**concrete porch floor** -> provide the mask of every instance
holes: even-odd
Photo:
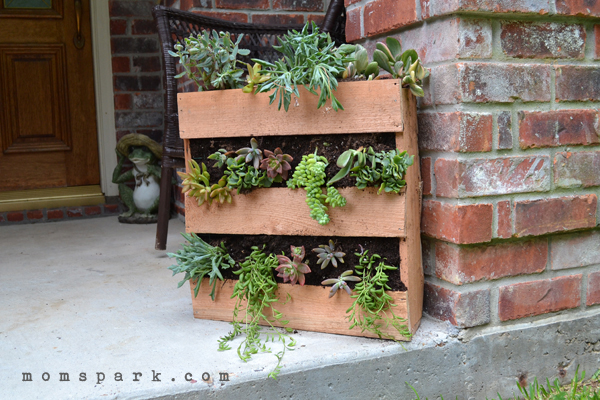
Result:
[[[115,216],[97,219],[1,227],[0,232],[0,398],[21,399],[135,399],[166,398],[183,399],[210,398],[383,398],[402,399],[415,398],[405,381],[418,388],[421,395],[467,398],[480,398],[513,391],[518,368],[533,375],[553,377],[557,360],[578,359],[574,364],[600,365],[600,355],[581,351],[580,345],[600,331],[600,319],[597,314],[580,320],[555,320],[535,328],[514,325],[510,332],[484,332],[463,343],[457,336],[458,332],[446,324],[425,318],[417,335],[405,347],[388,341],[306,332],[295,334],[298,350],[286,353],[278,382],[266,378],[276,363],[273,354],[257,354],[246,364],[238,358],[235,350],[217,352],[217,339],[229,331],[228,323],[193,319],[189,287],[176,288],[179,277],[173,277],[167,267],[173,263],[165,253],[154,250],[155,225],[120,225]],[[179,220],[170,220],[168,252],[176,252],[183,240],[178,234],[185,228]],[[557,328],[573,333],[579,338],[564,345],[557,345]],[[548,350],[536,360],[530,353],[531,341]],[[494,366],[494,356],[504,360],[508,351],[514,354],[507,361]],[[220,381],[219,372],[228,372],[230,381]],[[23,373],[31,373],[32,381],[23,382]],[[60,381],[60,373],[69,373],[69,381]],[[117,373],[122,374],[123,381],[114,381]],[[186,373],[191,373],[192,382],[185,381]]]

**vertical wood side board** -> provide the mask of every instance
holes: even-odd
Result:
[[[295,105],[292,112],[277,111],[277,107],[268,105],[267,93],[252,96],[231,90],[215,92],[186,93],[179,97],[180,133],[184,139],[186,166],[191,158],[189,139],[199,138],[337,134],[379,132],[395,132],[397,147],[415,156],[414,163],[408,170],[406,176],[406,188],[399,194],[377,195],[372,187],[363,191],[353,187],[339,190],[349,202],[344,208],[330,208],[331,223],[323,227],[310,218],[304,190],[292,190],[285,188],[269,188],[257,189],[248,194],[234,195],[231,204],[198,205],[195,200],[185,196],[186,232],[203,233],[320,236],[346,236],[397,237],[400,244],[400,274],[407,292],[390,292],[399,305],[394,310],[396,315],[407,319],[407,325],[412,335],[419,328],[422,313],[423,291],[423,275],[421,255],[420,225],[422,188],[417,139],[416,100],[408,89],[402,89],[397,80],[380,81],[340,83],[336,94],[346,109],[332,115],[316,108],[316,101],[307,93],[301,93],[301,102]],[[288,327],[321,332],[372,337],[368,332],[347,329],[350,325],[346,318],[346,310],[351,304],[349,295],[345,301],[341,292],[328,301],[328,288],[280,284],[279,295],[302,297],[302,302],[291,302],[278,308],[290,322]],[[198,298],[193,298],[194,317],[199,318],[231,321],[234,302],[230,297],[233,291],[234,281],[217,284],[218,295],[214,303],[208,295],[207,282],[203,282]],[[363,107],[366,102],[381,109],[380,124],[374,121],[371,114],[380,115],[373,107]],[[307,312],[302,305],[305,300],[311,304],[314,316],[307,318]],[[258,123],[244,119],[244,115],[258,115]],[[295,223],[272,224],[280,217]],[[243,112],[231,113],[239,104],[243,104]]]

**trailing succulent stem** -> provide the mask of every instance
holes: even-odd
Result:
[[[355,266],[356,274],[362,277],[362,281],[355,285],[354,290],[356,294],[351,297],[355,299],[352,305],[346,312],[351,323],[350,329],[357,327],[364,331],[369,331],[383,338],[397,340],[392,336],[381,330],[391,326],[402,336],[410,337],[410,332],[405,324],[406,320],[394,314],[393,309],[393,298],[384,291],[392,289],[387,284],[389,279],[386,271],[393,271],[398,269],[397,267],[386,265],[379,255],[375,254],[368,256],[368,250],[363,250],[359,253],[355,253],[359,258],[359,265]]]
[[[404,179],[407,168],[414,164],[414,156],[409,156],[405,151],[401,152],[397,149],[389,151],[375,152],[372,147],[366,148],[360,148],[356,150],[350,149],[344,152],[338,157],[337,164],[341,169],[328,183],[328,186],[347,176],[350,172],[350,176],[356,178],[356,185],[359,189],[363,189],[369,186],[374,186],[379,185],[378,194],[391,192],[398,193],[406,183]]]
[[[293,173],[292,179],[288,180],[287,185],[289,188],[294,189],[302,187],[305,188],[307,194],[306,201],[311,211],[310,216],[320,224],[325,225],[331,221],[327,213],[328,209],[326,204],[330,204],[333,207],[341,207],[346,205],[346,201],[336,189],[332,187],[327,187],[327,194],[323,194],[322,187],[325,183],[326,176],[325,171],[327,164],[327,159],[322,156],[318,156],[316,149],[314,154],[304,155],[301,161]]]
[[[271,352],[271,348],[267,347],[267,343],[276,339],[282,343],[283,350],[275,354],[278,361],[276,366],[269,376],[275,379],[281,370],[281,361],[287,349],[292,350],[295,345],[294,339],[288,335],[275,329],[272,323],[277,322],[282,325],[287,324],[281,312],[277,311],[274,307],[279,300],[276,294],[277,284],[273,275],[273,271],[279,264],[274,254],[266,255],[259,247],[254,246],[251,253],[240,266],[239,270],[233,272],[240,277],[235,285],[232,297],[236,299],[233,314],[233,331],[219,340],[219,351],[230,350],[229,342],[239,335],[245,335],[244,339],[237,349],[238,356],[244,361],[250,360],[251,356],[259,352]],[[269,326],[265,331],[261,331],[260,323]],[[238,318],[242,310],[243,319]],[[292,330],[285,328],[288,332]]]
[[[336,111],[344,109],[340,102],[335,98],[334,93],[338,85],[337,77],[343,73],[346,64],[353,59],[347,56],[351,52],[349,48],[337,48],[328,33],[320,33],[316,23],[307,22],[301,31],[292,30],[278,40],[280,45],[272,47],[284,56],[273,63],[257,59],[252,60],[263,67],[260,69],[254,69],[252,73],[262,75],[268,79],[253,78],[244,91],[251,92],[254,88],[254,93],[270,92],[270,105],[279,97],[278,110],[282,105],[287,112],[293,95],[299,98],[298,86],[303,85],[313,94],[319,96],[318,109],[330,98],[332,107]]]
[[[235,89],[244,87],[243,73],[242,69],[237,68],[237,55],[249,55],[249,49],[239,49],[238,46],[244,35],[240,34],[234,43],[229,32],[206,31],[196,37],[190,36],[184,40],[184,45],[177,43],[174,47],[177,52],[169,51],[170,55],[177,58],[184,69],[182,73],[178,74],[175,78],[180,78],[186,75],[197,84],[199,91],[214,89]]]
[[[221,270],[227,269],[233,267],[235,263],[228,253],[223,243],[218,247],[214,247],[206,243],[194,233],[188,234],[182,233],[182,236],[186,239],[189,244],[184,244],[182,250],[178,250],[177,253],[167,253],[168,257],[176,259],[177,263],[168,268],[173,271],[173,275],[180,273],[185,273],[184,279],[177,284],[179,288],[186,282],[190,280],[197,281],[194,291],[194,295],[197,296],[203,278],[208,275],[209,279],[209,284],[213,286],[209,297],[214,301],[217,278],[223,281]]]
[[[290,282],[293,286],[297,281],[302,287],[305,282],[305,278],[304,274],[312,272],[308,266],[308,261],[304,262],[305,252],[304,246],[300,247],[291,246],[292,260],[284,255],[277,255],[279,265],[276,269],[279,277],[283,278],[284,282]]]
[[[362,278],[352,275],[354,271],[350,270],[346,270],[336,279],[334,278],[325,280],[320,284],[325,285],[332,285],[332,287],[329,294],[329,298],[333,297],[337,291],[341,288],[345,290],[349,294],[347,295],[352,295],[352,291],[348,285],[347,282],[351,281],[356,282],[360,282]]]
[[[335,250],[335,243],[330,239],[328,245],[321,245],[317,248],[311,250],[316,253],[318,257],[317,264],[321,264],[321,269],[326,268],[330,261],[334,267],[337,268],[339,262],[344,264],[344,259],[345,253]]]

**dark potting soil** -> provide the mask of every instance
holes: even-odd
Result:
[[[230,255],[236,262],[236,268],[224,270],[223,275],[225,279],[237,279],[237,275],[232,273],[237,267],[237,263],[241,263],[252,252],[251,247],[256,246],[261,247],[265,244],[264,253],[284,254],[292,259],[290,245],[305,247],[306,256],[304,260],[312,271],[306,275],[306,285],[313,285],[320,286],[323,279],[336,278],[343,272],[359,264],[359,257],[354,254],[361,251],[360,245],[371,254],[379,254],[387,265],[398,266],[398,270],[388,271],[389,280],[388,285],[395,291],[407,291],[401,280],[400,273],[399,238],[345,237],[295,236],[244,235],[201,234],[201,238],[211,245],[216,246],[223,242]],[[321,269],[321,265],[317,264],[318,256],[312,249],[329,243],[329,238],[333,240],[336,246],[336,250],[346,253],[343,263],[339,263],[337,268],[330,263],[325,269]],[[275,277],[278,282],[283,282],[282,278]],[[353,288],[354,283],[350,282],[350,287]]]
[[[376,152],[392,150],[396,148],[395,133],[372,133],[368,134],[342,134],[309,136],[301,135],[256,137],[259,149],[273,151],[278,147],[285,153],[293,157],[289,179],[304,155],[313,153],[318,148],[318,154],[326,157],[329,162],[326,172],[327,179],[332,178],[340,169],[336,164],[337,159],[345,150],[371,146]],[[250,137],[237,138],[195,139],[190,140],[190,147],[191,155],[196,161],[205,163],[211,176],[211,183],[216,183],[223,174],[223,169],[213,167],[216,161],[208,160],[208,156],[221,149],[229,151],[235,151],[241,148],[250,146]],[[354,186],[356,180],[349,175],[332,185],[336,187],[345,187]],[[285,186],[285,182],[278,184],[274,182],[273,187]]]

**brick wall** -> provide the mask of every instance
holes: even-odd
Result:
[[[401,39],[404,48],[415,48],[431,72],[425,97],[419,101],[419,139],[424,190],[422,221],[424,263],[426,278],[425,309],[427,313],[461,327],[502,324],[529,319],[540,320],[558,313],[581,312],[600,304],[600,242],[598,197],[600,193],[600,139],[599,135],[600,73],[600,1],[562,0],[347,0],[347,40],[361,43],[372,50],[376,42],[387,35]]]
[[[230,21],[241,22],[247,22],[257,24],[302,24],[310,20],[314,20],[318,23],[322,20],[326,7],[329,2],[328,0],[175,0],[168,0],[163,2],[168,6]]]

